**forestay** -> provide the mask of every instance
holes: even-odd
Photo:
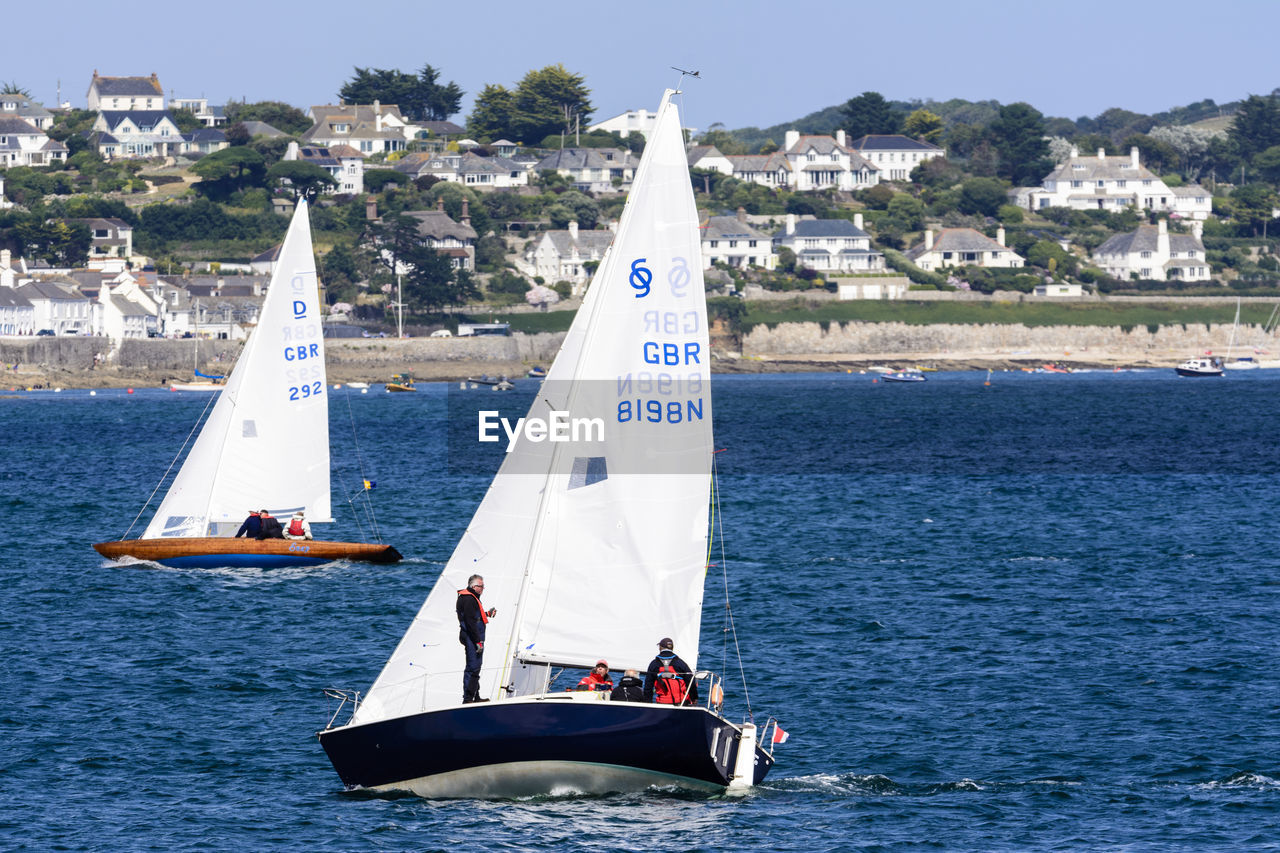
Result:
[[[613,243],[596,274],[528,418],[548,419],[553,409],[576,421],[598,419],[603,428],[571,443],[516,441],[437,583],[351,722],[357,725],[459,703],[463,657],[455,611],[456,595],[473,573],[486,577],[484,604],[500,610],[488,627],[481,694],[496,701],[540,689],[549,665],[589,666],[603,656],[615,667],[645,668],[662,636],[672,636],[683,659],[696,666],[707,539],[712,433],[708,334],[698,224],[678,111],[666,92]]]
[[[299,202],[285,239],[258,320],[205,425],[145,533],[143,538],[216,536],[233,534],[249,510],[265,508],[280,516],[302,508],[311,522],[331,521],[329,449],[325,357],[317,283],[306,201]]]

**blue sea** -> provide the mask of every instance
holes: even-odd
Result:
[[[363,476],[374,480],[378,530],[408,558],[395,566],[334,564],[316,569],[195,571],[106,564],[89,544],[125,535],[205,409],[207,397],[150,390],[31,392],[1,398],[0,549],[0,848],[42,850],[703,850],[1226,851],[1280,849],[1280,447],[1280,370],[1189,380],[1166,370],[1055,375],[933,372],[926,383],[888,384],[861,373],[718,376],[713,381],[721,523],[708,576],[700,665],[728,673],[727,713],[777,719],[790,735],[767,782],[743,797],[711,797],[678,791],[496,802],[345,794],[314,735],[336,710],[323,688],[367,689],[437,577],[500,461],[500,450],[466,441],[468,410],[499,403],[514,415],[535,393],[532,380],[506,395],[423,384],[419,394],[331,391],[337,535],[354,535]],[[746,678],[739,679],[730,611]]]

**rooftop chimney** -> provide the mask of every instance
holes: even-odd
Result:
[[[439,197],[437,201],[437,208],[436,206],[437,211],[444,211],[444,202],[443,197]]]
[[[785,233],[789,235],[794,234],[796,229],[796,215],[792,213],[788,213],[786,217]]]
[[[1139,148],[1136,146],[1132,146],[1130,152],[1131,166],[1135,169],[1139,168]]]
[[[745,208],[741,206],[737,208],[736,215],[737,220],[742,223],[746,224],[746,213]]]
[[[0,268],[8,269],[11,265],[11,253],[9,249],[0,250]]]
[[[464,197],[462,201],[461,222],[464,226],[470,226],[469,203],[468,199]]]
[[[925,250],[930,252],[933,248],[934,242],[934,235],[931,229],[927,229],[924,236],[925,240]]]
[[[1077,158],[1079,155],[1079,150],[1076,145],[1072,145],[1070,149],[1070,158]]]
[[[838,145],[842,148],[846,146],[846,132],[842,129],[838,129],[836,132],[836,141]]]
[[[568,229],[571,240],[576,241],[578,238],[578,222],[575,220],[568,222]]]
[[[795,130],[789,130],[785,132],[784,143],[784,151],[789,151],[799,142],[799,133]]]
[[[1105,159],[1105,149],[1100,146],[1097,150],[1097,156],[1099,160]]]
[[[863,231],[863,217],[862,213],[855,213],[853,222],[856,228]]]
[[[997,243],[1002,246],[1006,246],[1006,233],[1004,227],[997,227],[996,238]]]
[[[1192,232],[1196,240],[1201,240],[1203,232],[1203,222],[1199,220],[1192,221]]]
[[[1167,220],[1162,218],[1158,222],[1157,251],[1157,258],[1161,260],[1168,258],[1170,255],[1170,241],[1167,226]]]
[[[375,131],[380,132],[382,131],[382,120],[379,100],[375,99],[373,105],[375,124]]]

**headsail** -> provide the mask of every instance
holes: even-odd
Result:
[[[600,266],[528,417],[547,420],[554,409],[574,420],[600,419],[603,439],[563,443],[517,441],[429,597],[352,720],[355,725],[456,704],[461,694],[462,648],[457,639],[456,593],[473,573],[486,576],[485,604],[500,610],[488,627],[481,693],[494,699],[536,688],[536,679],[523,678],[523,663],[545,672],[545,664],[588,665],[603,656],[615,666],[645,667],[660,637],[673,636],[683,658],[696,666],[706,551],[712,441],[708,334],[698,226],[678,110],[666,92],[612,246]]]
[[[331,521],[328,403],[319,298],[306,201],[299,201],[259,315],[259,319],[197,440],[144,534],[144,538],[230,535],[250,510],[265,508],[280,515],[302,508],[312,522]]]

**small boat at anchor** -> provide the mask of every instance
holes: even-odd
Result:
[[[1205,357],[1198,357],[1189,359],[1176,366],[1175,371],[1179,376],[1194,377],[1223,376],[1223,369],[1218,360]]]

